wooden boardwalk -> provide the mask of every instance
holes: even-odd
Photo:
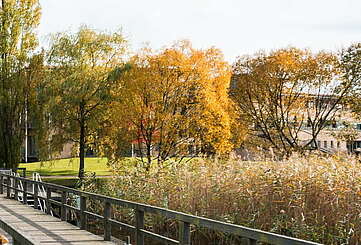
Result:
[[[115,244],[112,242],[104,241],[103,237],[98,236],[84,230],[80,230],[79,228],[57,218],[53,217],[31,207],[14,200],[7,199],[5,195],[0,195],[0,228],[6,226],[8,231],[15,230],[15,233],[19,233],[24,237],[18,238],[21,244],[75,244],[79,245],[84,244]],[[9,235],[14,235],[10,231]]]

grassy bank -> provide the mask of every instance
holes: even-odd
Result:
[[[334,157],[311,156],[307,157],[295,157],[286,161],[279,161],[247,162],[236,160],[221,161],[217,160],[199,160],[165,169],[152,169],[150,173],[134,168],[125,169],[121,168],[117,169],[118,178],[112,179],[107,185],[86,185],[87,190],[100,192],[130,200],[151,204],[215,219],[256,228],[326,244],[348,244],[357,245],[361,239],[361,165],[357,159],[348,157]],[[194,227],[193,238],[201,235],[211,241],[224,241],[218,244],[230,244],[222,235],[210,232],[198,230]],[[147,224],[151,229],[162,230],[166,221],[157,219],[149,219]],[[124,213],[118,216],[131,223],[132,213],[128,217]],[[194,244],[204,244],[193,240]]]
[[[28,177],[34,172],[38,172],[42,176],[77,176],[79,169],[79,158],[70,158],[68,159],[64,159],[48,161],[41,162],[27,163],[23,163],[18,167],[26,168],[26,173]],[[109,175],[111,174],[109,166],[107,164],[108,161],[107,158],[85,158],[85,172],[91,173],[95,172],[98,176],[105,175]]]
[[[80,179],[76,178],[65,177],[63,178],[44,178],[43,181],[46,182],[50,183],[64,186],[72,188],[76,187],[79,180]]]

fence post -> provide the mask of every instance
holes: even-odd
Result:
[[[17,177],[15,175],[14,182],[14,196],[15,200],[18,200],[18,186],[19,182]]]
[[[34,204],[34,209],[38,209],[39,204],[38,193],[38,186],[37,182],[33,182],[33,188],[34,194],[33,192]]]
[[[250,238],[242,237],[241,239],[241,243],[239,244],[248,245],[255,245],[257,244],[257,240]]]
[[[4,177],[2,174],[0,177],[0,194],[3,194],[3,189]]]
[[[251,239],[250,237],[249,242],[248,244],[251,245],[256,245],[257,243],[257,241],[255,239]]]
[[[7,178],[7,198],[10,198],[11,194],[10,191],[11,193],[11,182],[10,175],[8,175]]]
[[[136,216],[135,214],[136,222],[136,234],[135,232],[136,238],[136,245],[144,245],[144,235],[141,229],[144,229],[144,211],[143,211],[136,209]]]
[[[27,182],[25,179],[23,182],[23,204],[27,204],[27,186],[28,188]]]
[[[61,202],[62,203],[61,210],[61,219],[62,221],[66,221],[67,219],[67,210],[65,205],[66,203],[67,195],[66,191],[62,191]]]
[[[111,239],[111,224],[109,220],[111,217],[111,205],[109,201],[105,201],[104,212],[104,240],[106,241],[110,241]]]
[[[179,239],[180,245],[190,245],[191,243],[190,225],[190,223],[181,221],[179,221]]]
[[[86,226],[87,221],[87,217],[85,213],[86,209],[86,197],[84,196],[80,196],[80,229],[85,230],[87,229],[87,224]]]
[[[49,186],[47,186],[46,191],[46,214],[50,214],[51,204],[50,205],[51,194],[51,190]]]

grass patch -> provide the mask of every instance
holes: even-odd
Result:
[[[19,167],[26,168],[26,175],[31,176],[33,172],[38,172],[42,176],[77,176],[79,169],[79,158],[72,158],[68,159],[64,159],[47,161],[42,162],[26,163],[21,163]],[[111,175],[110,169],[106,162],[108,162],[107,158],[85,158],[85,172],[91,173],[95,172],[97,176]]]
[[[49,183],[55,184],[68,187],[73,188],[75,187],[78,181],[78,178],[44,178],[43,181]]]
[[[49,177],[51,178],[43,178],[44,183],[45,182],[54,184],[68,187],[72,188],[76,188],[79,180],[78,178],[69,177],[59,178],[53,178]],[[100,184],[104,184],[107,183],[108,179],[109,178],[100,177],[96,177],[96,181]]]
[[[39,162],[27,163],[21,163],[18,168],[26,168],[26,175],[31,176],[35,172],[39,173],[42,176],[78,176],[79,166],[79,158],[70,158],[66,159],[62,159]],[[119,168],[131,170],[135,168],[137,165],[140,166],[143,164],[140,160],[140,158],[129,158],[131,157],[124,158],[114,166],[109,166],[107,158],[97,158],[94,157],[90,158],[85,158],[85,173],[96,173],[96,176],[108,176],[113,174],[112,172],[114,168]],[[171,162],[167,162],[163,165],[167,166],[172,164],[173,160],[168,160]],[[185,157],[184,162],[190,161],[190,159]],[[157,166],[156,161],[154,161],[152,166]],[[195,158],[191,160],[200,160],[202,158]]]

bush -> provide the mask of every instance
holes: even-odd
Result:
[[[114,168],[115,177],[102,187],[102,191],[120,198],[140,202],[241,225],[273,232],[303,239],[328,244],[358,244],[361,239],[361,166],[357,158],[346,156],[336,156],[330,157],[319,155],[312,155],[304,157],[295,156],[283,161],[262,161],[256,162],[236,160],[196,159],[185,164],[175,164],[170,167],[162,169],[155,167],[148,172],[136,167]],[[202,236],[210,240],[220,240],[222,235],[217,233],[203,230],[197,230],[192,237]],[[159,229],[165,225],[160,222],[170,222],[163,219],[154,219],[150,224],[152,229]],[[97,191],[97,187],[91,191]]]

